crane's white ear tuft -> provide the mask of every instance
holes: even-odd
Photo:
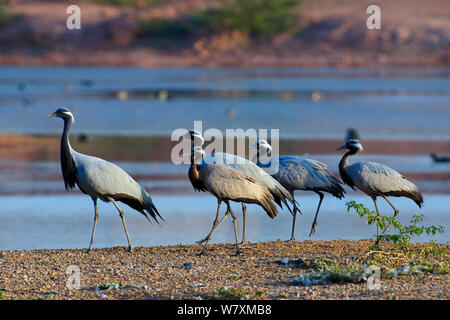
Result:
[[[68,110],[64,110],[62,113],[71,117],[71,118],[74,123],[74,117],[72,113]]]

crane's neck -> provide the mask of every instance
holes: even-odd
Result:
[[[64,127],[61,140],[61,154],[64,150],[64,152],[70,152],[72,148],[71,149],[69,138],[69,133],[71,126],[73,122],[71,119],[64,119]]]
[[[191,163],[188,174],[189,179],[195,190],[205,190],[205,189],[201,180],[200,175],[198,168],[198,164],[201,160],[201,157],[200,159],[196,159],[193,151],[191,154]]]
[[[72,153],[72,149],[70,145],[69,138],[69,131],[72,124],[74,120],[64,118],[64,128],[63,133],[61,139],[61,144],[60,155],[61,167],[65,184],[66,189],[73,188],[75,187],[76,179],[76,163]]]
[[[345,170],[348,164],[349,157],[357,152],[351,150],[344,154],[344,155],[339,163],[339,170],[341,177],[345,184],[350,185],[348,186],[353,186],[354,184],[350,177]]]

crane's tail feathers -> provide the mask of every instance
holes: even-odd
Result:
[[[271,219],[275,218],[278,213],[278,210],[276,205],[275,204],[275,198],[269,190],[264,187],[261,186],[261,195],[256,203],[263,207],[263,208]]]
[[[419,190],[414,186],[414,190],[402,191],[391,191],[384,194],[387,196],[402,197],[406,197],[412,200],[420,207],[421,209],[424,202],[423,197]]]
[[[282,208],[280,201],[285,204],[286,208],[287,207],[291,214],[294,213],[288,204],[288,201],[293,205],[294,207],[296,205],[296,201],[293,195],[287,191],[284,187],[275,180],[276,184],[278,184],[277,189],[276,187],[275,191],[271,191],[272,195],[274,198],[277,204]]]
[[[272,197],[264,197],[260,203],[270,218],[275,218],[278,213],[277,207],[271,198]]]
[[[299,204],[296,200],[295,202],[295,207],[294,207],[297,211],[298,213],[303,214],[300,209],[299,206]]]
[[[149,194],[143,189],[142,188],[143,192],[142,191],[143,204],[142,202],[143,210],[140,212],[150,221],[149,216],[148,218],[147,212],[159,225],[158,216],[161,220],[165,221],[164,220],[153,203],[153,202]]]
[[[422,208],[424,201],[422,196],[420,192],[418,191],[413,195],[415,196],[410,198],[420,207],[418,208]]]
[[[328,191],[330,193],[335,197],[341,199],[344,197],[345,191],[343,187],[342,186],[343,182],[336,177],[336,176],[331,173],[328,173],[327,177],[328,179],[331,183],[331,185]]]

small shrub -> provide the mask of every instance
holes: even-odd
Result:
[[[354,201],[346,202],[347,210],[348,212],[352,208],[354,208],[361,219],[366,219],[368,224],[370,225],[375,223],[380,230],[383,230],[391,226],[399,233],[387,234],[380,234],[377,240],[385,240],[394,243],[400,248],[406,251],[409,251],[409,247],[412,237],[416,236],[420,236],[424,234],[433,235],[444,232],[444,227],[440,225],[436,226],[431,225],[429,226],[423,226],[419,225],[423,222],[423,214],[417,215],[413,215],[413,217],[410,221],[410,225],[406,226],[401,224],[398,218],[381,216],[379,218],[374,211],[370,211],[367,207]]]

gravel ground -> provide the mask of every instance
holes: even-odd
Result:
[[[124,247],[94,249],[87,255],[84,249],[35,250],[29,251],[0,251],[0,298],[5,299],[200,299],[216,294],[221,287],[233,288],[246,293],[250,299],[450,299],[448,282],[450,275],[406,275],[390,280],[382,279],[380,290],[369,290],[365,283],[330,284],[310,286],[297,286],[292,281],[303,271],[293,262],[303,259],[318,257],[339,260],[346,258],[365,255],[373,242],[368,240],[354,241],[338,240],[340,241],[311,241],[250,243],[242,246],[240,256],[231,256],[235,249],[232,244],[210,244],[206,253],[199,258],[200,245],[181,245],[162,247],[137,247],[130,253],[125,251]],[[66,271],[72,264],[80,269],[80,288],[68,289],[65,284],[70,275]],[[450,245],[444,245],[449,251]],[[448,260],[448,253],[443,257]]]

